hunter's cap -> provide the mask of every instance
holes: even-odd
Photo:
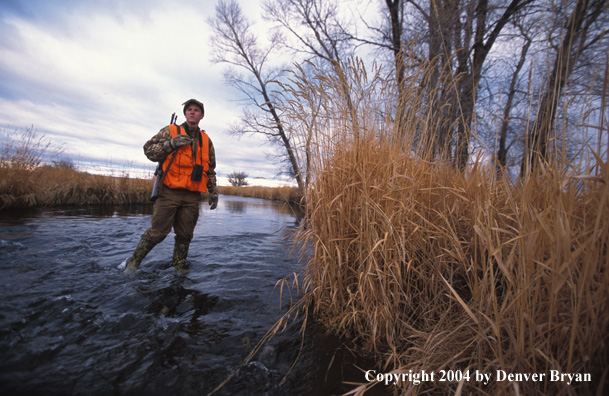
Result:
[[[204,107],[203,103],[195,99],[190,99],[183,103],[184,108],[183,109],[184,114],[189,105],[191,105],[193,104],[197,106],[201,109],[203,116],[204,114]]]

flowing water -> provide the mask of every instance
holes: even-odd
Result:
[[[0,348],[0,395],[206,395],[231,376],[216,395],[332,394],[340,378],[326,370],[338,345],[332,340],[309,331],[302,349],[298,321],[268,342],[251,362],[242,364],[250,351],[286,310],[290,298],[275,287],[279,280],[303,269],[296,256],[290,253],[290,236],[299,221],[288,206],[264,200],[221,196],[218,208],[212,212],[203,204],[189,254],[192,270],[184,276],[172,270],[173,233],[153,249],[134,276],[127,278],[116,268],[134,249],[142,233],[150,224],[151,208],[48,209],[0,215],[0,269],[1,273]]]

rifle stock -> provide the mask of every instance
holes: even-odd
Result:
[[[156,177],[152,192],[150,199],[153,202],[157,199],[159,194],[162,183],[161,179],[165,179],[161,176],[163,175],[162,162],[159,162],[157,168],[154,173]]]

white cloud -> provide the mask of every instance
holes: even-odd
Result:
[[[143,143],[170,121],[171,112],[177,112],[182,121],[181,103],[192,97],[202,100],[206,107],[206,116],[200,125],[208,132],[214,143],[218,158],[218,172],[225,175],[235,170],[245,170],[252,176],[273,177],[280,170],[265,157],[267,149],[260,139],[250,137],[236,138],[224,132],[241,112],[233,100],[237,92],[222,83],[222,66],[209,63],[209,28],[205,19],[214,13],[215,2],[207,1],[197,4],[183,1],[165,2],[104,2],[76,2],[74,6],[45,4],[42,10],[14,13],[0,5],[1,31],[11,34],[0,46],[0,126],[10,130],[32,125],[58,144],[63,144],[76,161],[112,164],[119,167],[129,162],[134,167],[155,168],[145,157],[142,150]]]

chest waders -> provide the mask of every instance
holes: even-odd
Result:
[[[126,264],[124,272],[125,275],[129,275],[136,271],[139,267],[143,259],[152,249],[155,245],[157,244],[142,237],[139,242],[136,248],[131,257],[126,260]]]
[[[160,206],[163,199],[158,200],[155,196],[155,208],[152,221],[152,227],[147,230],[140,240],[136,248],[131,257],[126,260],[124,272],[125,275],[130,275],[138,269],[142,261],[155,245],[164,239],[167,234],[170,230],[172,224],[176,233],[172,264],[176,271],[183,273],[187,273],[190,267],[186,259],[188,254],[189,247],[192,236],[192,232],[198,219],[200,193],[195,192],[199,198],[195,201],[192,197],[188,199],[188,208],[193,207],[194,209],[185,209],[183,200],[179,211],[186,210],[185,215],[189,221],[184,220],[184,215],[180,221],[178,214],[174,212],[171,219],[167,218],[167,220],[164,231],[160,231],[155,224],[155,218],[163,211]],[[172,154],[166,168],[162,173],[160,180],[162,185],[164,177],[168,174],[171,167],[174,159],[177,153],[177,151]],[[171,196],[173,190],[170,188],[164,191]],[[182,128],[178,126],[177,134],[181,134]],[[203,154],[200,146],[201,161],[203,161]],[[202,136],[199,140],[199,145],[201,145]],[[165,199],[168,197],[164,195]]]
[[[173,254],[172,264],[175,270],[182,273],[186,273],[190,271],[190,266],[186,259],[187,258],[190,242],[190,240],[186,240],[180,239],[176,237],[175,242]]]

